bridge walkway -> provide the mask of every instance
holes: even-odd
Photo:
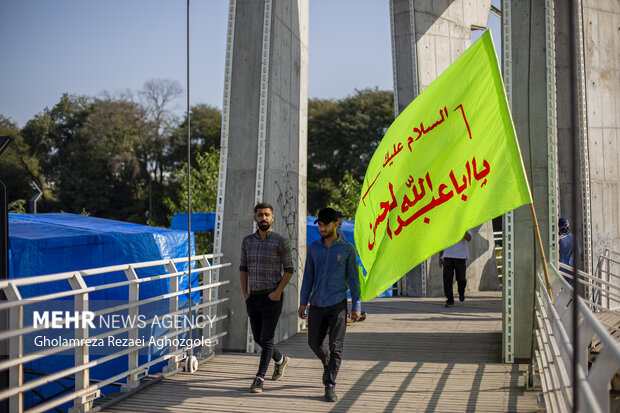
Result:
[[[501,364],[501,292],[481,292],[471,294],[466,301],[449,308],[444,308],[443,299],[400,297],[377,299],[363,305],[369,318],[348,327],[343,360],[336,387],[339,400],[335,403],[324,402],[321,380],[322,366],[307,347],[307,333],[303,332],[279,344],[280,349],[292,359],[284,378],[277,382],[266,380],[263,394],[250,394],[249,387],[258,364],[258,354],[221,353],[193,374],[181,373],[162,380],[143,390],[107,408],[106,412],[246,412],[250,411],[289,412],[355,411],[494,412],[524,412],[541,411],[537,406],[537,392],[524,390],[523,375],[527,364]]]

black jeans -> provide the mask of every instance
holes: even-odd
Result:
[[[283,293],[279,301],[273,301],[269,299],[267,294],[258,294],[256,295],[250,295],[246,302],[246,306],[254,339],[255,342],[261,346],[261,354],[259,368],[256,376],[264,378],[268,368],[271,359],[278,361],[282,359],[282,355],[275,345],[274,340],[275,332],[279,317],[282,311],[284,295]]]
[[[443,258],[443,272],[444,292],[448,303],[454,303],[453,290],[454,275],[456,272],[456,278],[459,295],[464,295],[466,284],[466,259],[450,258]]]
[[[341,354],[343,349],[346,327],[347,299],[328,307],[320,307],[312,305],[309,307],[308,322],[308,343],[310,347],[323,364],[324,369],[323,380],[323,385],[335,385],[337,376],[341,363]],[[323,342],[329,330],[329,353]]]

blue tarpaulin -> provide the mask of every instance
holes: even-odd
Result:
[[[184,257],[188,255],[188,231],[173,230],[67,213],[50,213],[46,214],[9,214],[9,277],[14,278],[66,272],[124,264]],[[98,305],[122,304],[127,302],[127,286],[89,292],[90,309],[96,311]],[[73,356],[56,355],[27,364],[26,368],[42,373],[51,373],[61,370],[73,361]],[[127,357],[123,356],[90,369],[90,378],[103,380],[127,369]],[[51,293],[70,289],[67,281],[55,282],[21,287],[20,292],[23,298]],[[168,279],[140,284],[140,300],[168,293]],[[84,277],[88,287],[127,280],[125,273],[119,272]],[[163,353],[164,349],[147,348],[140,353],[140,363],[145,363]],[[164,266],[136,270],[139,278],[168,273]],[[43,397],[55,394],[63,388],[55,382],[36,389]],[[69,296],[62,301],[54,300],[46,304],[51,308],[58,309],[68,305],[72,309],[72,300]],[[39,397],[28,392],[25,399],[26,405],[31,406],[39,401]],[[168,331],[151,327],[149,334],[158,337]],[[187,288],[187,274],[179,278],[179,288]],[[159,373],[165,361],[150,368],[150,373]],[[198,286],[197,273],[192,273],[192,286]],[[180,271],[187,269],[187,263],[179,263],[176,268]],[[31,305],[26,305],[24,317],[28,318]],[[195,254],[193,233],[191,239],[191,254]],[[192,293],[193,299],[199,299],[199,293]],[[165,311],[169,308],[167,303],[162,303]],[[92,360],[102,355],[92,354]],[[119,338],[126,337],[125,333],[115,337]],[[64,385],[71,385],[70,379]],[[157,312],[157,307],[149,310]]]
[[[10,260],[9,277],[14,278],[57,273],[124,264],[182,257],[187,256],[188,249],[187,232],[154,227],[93,217],[64,213],[48,213],[46,214],[9,214],[9,250]],[[57,283],[31,286],[20,291],[25,297],[37,294],[56,292],[66,288],[66,283]],[[166,293],[167,282],[145,284],[140,290],[142,299]],[[105,275],[105,279],[95,276],[87,277],[88,286],[127,280],[122,272]],[[126,288],[121,290],[114,289],[95,292],[91,299],[126,299]],[[165,271],[164,267],[143,269],[137,273],[139,277],[160,274]],[[187,285],[187,279],[180,278],[180,285]],[[195,253],[194,241],[192,236],[192,254]],[[183,265],[179,265],[179,270],[183,269]]]
[[[64,213],[48,213],[44,214],[9,214],[9,243],[14,268],[10,269],[10,278],[31,276],[121,264],[187,256],[187,232],[86,216]]]
[[[196,212],[191,214],[191,230],[194,232],[203,232],[210,231],[215,229],[215,213],[204,213]],[[171,220],[171,228],[174,229],[187,231],[188,224],[187,213],[176,213]]]

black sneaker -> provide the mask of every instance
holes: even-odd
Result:
[[[460,302],[464,302],[465,301],[465,297],[464,294],[460,294],[462,295],[459,295],[459,298]]]
[[[275,381],[279,380],[283,377],[285,370],[287,366],[291,360],[289,356],[284,356],[284,358],[283,362],[279,365],[275,364],[274,367],[273,375],[272,376],[272,380]]]
[[[454,305],[454,301],[446,301],[445,306],[446,307],[450,307]]]
[[[339,399],[338,398],[335,392],[335,386],[331,385],[327,385],[329,386],[325,386],[325,394],[324,396],[327,401],[331,402],[335,402]]]
[[[250,388],[250,391],[253,393],[261,393],[263,390],[263,379],[262,381],[259,377],[255,377],[255,378]]]

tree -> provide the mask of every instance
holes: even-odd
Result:
[[[321,178],[317,181],[307,180],[307,192],[308,196],[307,205],[307,213],[312,216],[316,216],[320,210],[333,203],[340,196],[340,192],[335,183],[329,178]]]
[[[211,148],[209,152],[196,153],[196,166],[190,168],[191,198],[191,210],[194,212],[214,212],[216,208],[216,201],[219,165],[219,150]],[[175,213],[187,213],[187,162],[184,162],[180,168],[174,171],[172,181],[172,186],[176,187],[176,193],[171,197],[164,198],[164,203],[170,212],[170,220]],[[197,253],[209,253],[212,251],[213,231],[206,233],[196,233],[196,249]]]
[[[51,109],[45,108],[43,112],[38,114],[25,125],[21,132],[25,142],[29,145],[30,155],[38,159],[45,182],[38,182],[39,186],[43,191],[43,212],[47,209],[56,210],[61,209],[71,211],[74,209],[68,209],[55,205],[58,194],[62,193],[64,188],[63,181],[64,171],[80,171],[68,161],[64,159],[65,155],[76,151],[70,147],[74,144],[76,135],[89,113],[91,104],[88,98],[81,96],[70,96],[64,93],[59,102]]]
[[[348,171],[345,171],[345,175],[338,185],[339,192],[339,196],[330,204],[328,206],[342,212],[345,218],[349,220],[354,220],[356,211],[360,200],[361,182],[356,180]]]
[[[92,106],[92,110],[79,133],[85,142],[90,142],[91,157],[100,162],[102,168],[99,172],[99,180],[93,178],[101,195],[97,200],[97,206],[83,206],[87,211],[98,216],[107,216],[119,219],[127,219],[136,222],[145,222],[146,198],[146,179],[144,165],[141,165],[135,150],[143,138],[149,131],[144,109],[135,103],[124,99],[107,97],[103,99],[94,99]]]
[[[212,148],[219,149],[220,145],[221,125],[222,117],[220,109],[204,104],[198,104],[190,108],[190,118],[192,158],[192,165],[195,166],[195,158],[197,153],[209,151]],[[167,155],[168,159],[167,164],[178,168],[182,162],[187,160],[187,115],[182,122],[172,133],[172,140],[169,153]]]
[[[375,89],[356,90],[353,95],[341,100],[310,99],[308,110],[308,211],[315,211],[336,200],[331,195],[319,193],[328,187],[327,183],[341,182],[347,171],[357,182],[362,182],[369,162],[383,136],[384,132],[394,120],[393,103],[393,93],[389,91],[382,91]]]
[[[146,206],[141,201],[144,185],[138,180],[139,170],[135,148],[145,131],[144,113],[138,105],[127,100],[95,99],[65,94],[51,110],[47,109],[26,124],[22,131],[25,140],[30,146],[31,154],[40,160],[42,171],[46,178],[44,186],[55,202],[49,209],[78,213],[85,211],[96,216],[118,219],[131,219],[144,222],[145,218],[140,219]]]
[[[166,79],[154,79],[146,82],[139,94],[142,100],[146,113],[149,124],[149,133],[145,135],[142,144],[142,148],[143,162],[146,166],[149,172],[154,171],[159,186],[163,183],[165,167],[165,153],[170,144],[170,137],[176,125],[177,120],[172,111],[175,99],[183,95],[184,91],[179,82]]]
[[[30,148],[21,135],[19,128],[7,117],[0,115],[0,136],[10,136],[11,142],[5,151],[0,157],[0,178],[7,187],[8,202],[17,206],[23,203],[14,203],[19,200],[24,201],[23,206],[34,194],[28,183],[34,180],[40,186],[42,178],[38,160],[34,157],[30,155]],[[22,211],[22,206],[18,209]]]

